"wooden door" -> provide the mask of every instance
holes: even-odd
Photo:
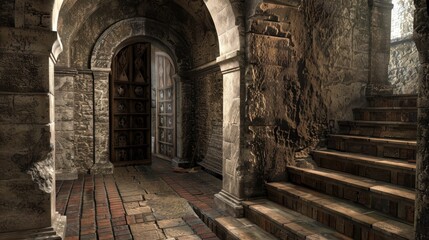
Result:
[[[146,43],[138,43],[124,48],[116,55],[112,64],[112,78],[110,84],[110,92],[111,114],[110,118],[111,124],[111,161],[116,165],[139,164],[151,164],[151,110],[150,105],[151,101],[150,54],[150,44]]]

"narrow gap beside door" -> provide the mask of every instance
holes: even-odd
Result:
[[[110,120],[111,122],[111,160],[115,165],[138,164],[151,164],[151,147],[150,143],[151,131],[151,117],[150,110],[151,96],[150,91],[151,87],[150,74],[150,44],[146,43],[138,43],[123,48],[115,57],[112,66],[112,75],[110,92],[111,112]]]

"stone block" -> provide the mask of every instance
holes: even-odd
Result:
[[[74,114],[75,112],[73,108],[60,106],[56,106],[55,109],[55,121],[58,122],[72,122],[74,119]]]
[[[0,52],[0,66],[2,66],[2,73],[0,76],[0,89],[6,92],[45,93],[50,92],[49,81],[49,72],[48,51],[44,57],[44,55],[22,54]]]
[[[57,92],[74,92],[74,83],[75,77],[73,76],[67,76],[56,74],[55,73],[55,78],[54,82],[55,88],[54,86],[55,94],[56,96],[57,94]]]
[[[33,95],[0,95],[0,112],[5,113],[0,116],[0,122],[11,123],[18,123],[47,124],[53,122],[54,117],[53,114],[53,96],[48,94],[37,94]]]
[[[220,52],[220,56],[231,53],[232,52],[241,50],[241,47],[239,39],[240,34],[238,26],[233,26],[230,28],[221,35],[218,36],[219,40]]]
[[[277,37],[260,35],[255,34],[251,34],[248,38],[249,44],[251,47],[249,55],[249,62],[253,64],[258,64],[273,65],[285,67],[291,67],[294,63],[293,64],[294,54],[293,45],[290,39]],[[263,48],[258,46],[264,46]]]
[[[2,193],[0,196],[0,211],[2,216],[0,220],[0,232],[18,231],[25,229],[33,229],[49,227],[51,226],[51,217],[54,213],[51,212],[51,193],[40,190],[38,185],[31,180],[29,174],[27,179],[17,180],[19,179],[0,181],[0,192]]]
[[[9,175],[22,174],[22,172],[26,172],[31,167],[39,161],[49,160],[48,158],[52,152],[54,144],[53,132],[54,126],[44,125],[37,125],[11,124],[2,126],[5,130],[0,133],[0,146],[1,144],[0,153],[4,157],[0,163],[0,164],[14,171],[6,173],[6,176]],[[3,174],[0,178],[6,177]],[[20,138],[15,136],[24,136]]]
[[[230,29],[234,27],[235,27],[236,23],[235,17],[231,17],[235,15],[234,14],[233,9],[230,7],[226,7],[221,10],[213,15],[213,20],[217,30],[217,35],[221,35]]]
[[[55,106],[57,107],[61,106],[62,107],[66,107],[73,108],[74,106],[74,92],[64,92],[56,91],[55,94]]]

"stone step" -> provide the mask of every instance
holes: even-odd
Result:
[[[305,186],[323,193],[359,204],[370,209],[374,209],[394,217],[410,223],[414,222],[414,210],[415,194],[414,189],[406,188],[349,174],[321,168],[315,169],[307,169],[295,167],[288,167],[287,170],[290,181],[295,184]]]
[[[368,95],[367,100],[370,107],[417,107],[417,95],[413,94],[405,94],[403,95],[389,95],[369,96]]]
[[[248,201],[243,202],[245,217],[276,237],[280,239],[327,239],[342,239],[340,240],[352,239],[327,227],[313,219],[312,219],[297,212],[293,211],[266,199],[262,199],[258,200]]]
[[[383,138],[376,138],[359,136],[347,135],[337,135],[333,134],[328,136],[327,141],[327,148],[340,151],[356,153],[360,153],[372,156],[385,157],[406,160],[416,160],[416,141],[397,140],[393,139]]]
[[[215,220],[217,222],[216,233],[218,237],[222,239],[235,240],[276,240],[277,238],[262,229],[245,218],[224,217],[220,217]]]
[[[273,201],[290,209],[298,212],[336,230],[338,232],[354,239],[401,240],[414,238],[413,227],[411,224],[400,222],[380,212],[369,209],[357,204],[326,195],[307,188],[289,183],[267,183],[268,198]]]
[[[353,135],[373,137],[384,138],[388,138],[407,139],[414,140],[418,137],[416,136],[417,128],[417,123],[401,122],[395,122],[373,121],[338,121],[339,128],[339,134],[348,135]]]
[[[369,108],[359,108],[353,109],[354,120],[369,121],[382,121],[405,122],[417,122],[417,107],[371,107]]]
[[[319,167],[334,170],[372,179],[410,188],[415,188],[415,176],[416,166],[415,164],[393,159],[376,157],[361,154],[344,152],[340,152],[332,150],[318,150],[312,152],[313,158]]]

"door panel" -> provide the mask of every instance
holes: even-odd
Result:
[[[150,44],[144,43],[138,43],[124,48],[116,55],[112,64],[112,78],[110,83],[111,91],[110,98],[111,106],[111,160],[115,165],[134,164],[151,164],[151,144],[150,140],[151,126],[151,118],[150,109],[151,96],[150,91],[151,87],[150,82]]]
[[[157,142],[156,146],[157,154],[164,158],[171,159],[175,156],[176,149],[175,108],[175,88],[173,79],[174,71],[174,67],[168,57],[163,54],[157,54],[156,57],[157,70],[156,77],[158,84],[157,103],[158,101],[157,116],[158,120],[157,125]]]

